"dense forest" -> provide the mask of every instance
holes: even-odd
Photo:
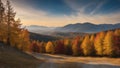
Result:
[[[111,30],[103,32],[98,32],[100,33],[93,34],[82,36],[78,36],[73,39],[67,39],[67,38],[62,40],[52,41],[50,41],[46,43],[44,42],[34,41],[30,44],[32,44],[31,46],[31,50],[34,52],[42,53],[57,54],[63,54],[77,56],[96,56],[103,57],[101,56],[114,57],[120,57],[120,29],[114,29],[116,30]]]
[[[10,45],[11,46],[19,49],[23,51],[35,52],[40,53],[58,54],[63,54],[77,56],[98,56],[103,57],[101,56],[114,57],[120,57],[120,29],[111,30],[107,31],[100,32],[95,34],[90,34],[83,36],[78,36],[72,39],[65,38],[65,39],[58,40],[54,41],[44,42],[45,41],[41,42],[36,40],[30,40],[29,35],[29,31],[21,27],[20,19],[17,19],[17,21],[15,16],[16,14],[12,7],[10,2],[8,1],[7,1],[5,6],[0,0],[0,41],[4,43],[6,43],[6,45]]]
[[[13,47],[20,49],[20,50],[27,51],[28,48],[29,50],[30,41],[29,37],[29,33],[26,29],[22,28],[21,27],[20,19],[18,17],[18,19],[14,16],[16,16],[16,12],[12,9],[14,8],[12,7],[10,2],[8,1],[7,0],[6,4],[3,4],[1,1],[1,0],[0,1],[0,41],[7,44],[7,45],[11,45]]]

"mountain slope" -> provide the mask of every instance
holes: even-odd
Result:
[[[65,32],[77,32],[90,33],[94,33],[102,31],[110,30],[113,29],[120,28],[120,24],[99,24],[99,25],[88,23],[84,23],[82,24],[78,23],[76,24],[70,24],[63,27],[57,28],[56,31]]]
[[[42,63],[41,62],[33,57],[16,49],[9,46],[5,46],[5,44],[1,43],[0,44],[0,68],[37,68],[38,65]]]
[[[50,41],[58,40],[60,38],[51,36],[39,34],[38,33],[34,33],[30,32],[30,39],[35,40],[47,42]]]

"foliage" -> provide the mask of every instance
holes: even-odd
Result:
[[[108,31],[105,37],[104,42],[104,48],[103,46],[104,50],[104,55],[111,56],[113,56],[113,48],[114,44],[113,39],[113,32],[112,31]]]
[[[69,39],[64,39],[64,47],[65,51],[64,49],[65,52],[64,53],[68,55],[72,55],[72,49],[71,40]]]
[[[0,1],[0,41],[6,43],[8,45],[12,45],[10,46],[15,47],[23,51],[29,51],[30,47],[29,49],[30,45],[29,47],[30,44],[29,33],[26,29],[21,28],[21,24],[20,21],[21,23],[20,19],[18,19],[14,16],[16,16],[16,12],[14,12],[14,11],[9,0],[7,0],[6,5],[3,4],[1,0]]]
[[[120,39],[120,29],[117,29],[113,31],[101,32],[94,34],[82,36],[81,37],[77,36],[73,39],[68,39],[68,38],[66,39],[54,41],[50,42],[52,41],[46,42],[48,43],[36,41],[37,46],[32,48],[39,48],[39,53],[45,53],[46,50],[46,53],[55,54],[63,54],[77,56],[81,55],[82,56],[103,56],[116,57],[120,57],[120,41],[119,43]]]
[[[39,47],[36,42],[37,41],[33,41],[31,47],[31,51],[34,52],[39,52]]]
[[[52,54],[54,53],[54,47],[52,42],[50,40],[46,45],[46,52]]]
[[[56,44],[55,49],[55,53],[60,54],[64,54],[64,44],[63,40],[59,40],[61,41],[57,41]]]
[[[80,48],[78,47],[80,47],[79,43],[80,45],[79,39],[81,38],[75,38],[77,39],[73,40],[72,51],[74,56],[78,56],[80,53]]]
[[[114,33],[114,41],[113,39],[114,43],[114,52],[115,56],[120,56],[120,30],[118,29],[116,29]]]
[[[100,56],[103,56],[103,50],[104,44],[103,43],[105,35],[105,32],[101,32],[99,33],[98,33],[95,39],[94,46],[95,46],[96,54]]]
[[[82,51],[83,49],[83,54],[86,56],[90,56],[92,53],[93,48],[92,47],[90,43],[90,39],[88,35],[86,36],[85,37],[81,45]]]

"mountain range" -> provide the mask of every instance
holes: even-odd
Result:
[[[114,24],[94,24],[87,22],[85,23],[83,23],[69,24],[62,27],[51,27],[39,26],[35,25],[27,26],[26,28],[31,32],[43,34],[49,35],[53,33],[54,31],[54,33],[57,32],[61,32],[66,33],[70,32],[85,33],[96,33],[102,31],[110,30],[120,28],[120,23]]]

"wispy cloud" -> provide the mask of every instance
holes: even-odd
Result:
[[[94,10],[90,13],[92,15],[98,11],[107,1],[108,0],[103,0],[99,3],[98,4]]]
[[[75,15],[74,13],[69,15],[56,15],[58,16],[50,15],[49,14],[47,11],[39,10],[41,9],[36,9],[32,6],[29,5],[29,4],[22,2],[25,0],[20,1],[20,0],[19,1],[11,0],[15,10],[17,13],[17,17],[21,19],[24,26],[25,25],[35,25],[50,26],[64,26],[64,25],[72,23],[72,24],[75,23],[91,22],[96,24],[109,23],[109,24],[118,23],[120,22],[120,14],[119,12],[117,13],[108,14],[104,15],[100,14],[92,15],[86,14],[84,13],[85,9],[92,4],[93,4],[92,2],[87,4],[87,5],[82,6],[81,4],[81,6],[77,4],[75,3],[77,2],[68,1],[66,4],[70,6],[72,8],[78,12],[75,12]],[[94,14],[97,10],[98,12],[99,8],[106,2],[102,2],[98,4],[94,11],[91,12],[91,14]]]

